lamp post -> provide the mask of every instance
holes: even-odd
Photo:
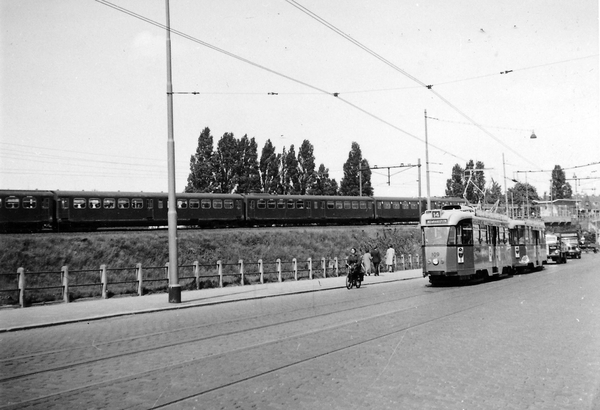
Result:
[[[168,156],[168,244],[169,251],[168,270],[169,281],[168,288],[168,297],[169,303],[181,303],[181,287],[178,281],[178,259],[177,236],[177,207],[175,191],[175,160],[173,114],[173,97],[171,67],[171,51],[170,28],[169,0],[165,0],[166,8],[166,41],[167,63],[167,99],[168,121],[168,142],[167,146]]]

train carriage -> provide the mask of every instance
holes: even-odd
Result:
[[[411,222],[416,222],[419,220],[422,210],[425,209],[422,202],[417,198],[380,197],[374,197],[373,199],[375,206],[375,218],[378,223]]]
[[[246,222],[251,225],[291,224],[298,225],[306,224],[341,223],[367,223],[373,220],[373,202],[371,197],[314,196],[306,195],[283,195],[251,194],[245,196],[246,206]]]
[[[237,194],[187,193],[180,193],[176,195],[177,199],[177,219],[179,225],[207,227],[228,226],[242,226],[244,222],[244,196]]]
[[[532,270],[538,270],[543,268],[543,264],[547,257],[547,251],[545,241],[545,226],[542,221],[534,220],[512,220],[509,222],[511,253],[511,257],[513,269],[517,271]]]
[[[458,281],[495,276],[512,273],[510,253],[510,245],[508,241],[508,218],[502,215],[488,213],[477,211],[470,207],[454,205],[435,210],[426,211],[421,218],[423,265],[423,277],[429,276],[430,283],[435,284],[451,281]]]
[[[0,232],[30,232],[41,231],[44,229],[51,229],[54,218],[55,207],[54,194],[50,191],[24,190],[0,190]]]
[[[76,230],[118,227],[158,226],[167,224],[167,194],[158,193],[128,192],[62,191],[56,191],[56,230]]]

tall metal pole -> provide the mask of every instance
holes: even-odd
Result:
[[[427,203],[427,209],[430,210],[431,208],[430,184],[430,182],[429,161],[428,150],[428,144],[427,121],[427,112],[425,109],[424,113],[425,121],[425,140],[426,156],[425,160],[426,164],[426,181]]]
[[[418,187],[419,207],[419,215],[422,215],[423,212],[422,207],[422,198],[421,179],[421,162],[419,157],[418,160]]]
[[[508,209],[509,205],[508,204],[507,187],[507,183],[505,166],[505,162],[504,153],[502,154],[503,166],[504,181],[505,195],[505,205],[506,215],[508,216],[509,214]]]
[[[168,232],[169,254],[168,268],[169,282],[168,289],[169,299],[169,303],[181,303],[181,287],[178,281],[178,257],[177,234],[177,207],[175,191],[175,160],[173,114],[173,93],[172,89],[171,56],[170,21],[169,0],[165,0],[166,8],[166,28],[167,76],[167,99],[168,121],[168,142],[167,146],[168,154]]]

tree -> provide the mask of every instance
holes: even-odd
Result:
[[[198,138],[198,146],[195,154],[191,156],[190,163],[190,173],[188,177],[187,184],[184,192],[212,192],[215,187],[214,183],[215,179],[213,163],[213,138],[208,127],[205,127]]]
[[[253,138],[249,140],[246,134],[238,141],[238,157],[239,159],[234,174],[234,184],[236,188],[235,192],[240,193],[255,193],[261,191],[261,183],[259,169],[259,165],[257,159],[257,145],[255,139]]]
[[[213,158],[213,164],[215,171],[216,192],[223,193],[233,193],[236,187],[236,176],[235,172],[237,167],[239,157],[238,148],[238,142],[234,137],[233,133],[224,133],[217,145],[217,149]]]
[[[551,189],[550,193],[552,200],[557,199],[567,199],[572,197],[572,189],[569,183],[566,182],[566,178],[564,170],[558,165],[555,166],[552,172]]]
[[[457,197],[462,198],[464,190],[464,183],[463,178],[464,174],[464,170],[459,164],[455,164],[452,170],[451,178],[447,180],[446,185],[445,195],[449,197]]]
[[[485,191],[485,176],[483,171],[484,167],[484,163],[478,160],[475,165],[472,159],[465,166],[465,183],[466,199],[471,203],[479,203],[483,201]]]
[[[356,196],[360,195],[360,184],[362,179],[362,194],[369,196],[373,195],[373,190],[371,186],[371,171],[367,160],[363,160],[361,150],[359,144],[355,142],[352,142],[351,151],[349,152],[348,159],[343,167],[344,172],[344,176],[340,184],[340,191],[341,195]],[[359,172],[362,167],[362,173],[359,178]]]
[[[315,177],[315,166],[314,147],[308,140],[304,140],[298,152],[298,170],[299,192],[302,195],[306,195]]]
[[[527,183],[523,183],[517,182],[514,187],[507,189],[507,194],[509,202],[517,207],[520,207],[525,210],[524,213],[526,215],[530,215],[534,199],[536,202],[539,198],[537,191],[535,187]],[[529,206],[529,209],[526,207]]]
[[[263,193],[276,194],[278,190],[279,172],[279,164],[280,158],[275,152],[275,148],[269,138],[266,142],[262,150],[259,166],[260,175],[262,190]]]
[[[293,143],[286,154],[285,147],[282,156],[282,188],[283,194],[288,194],[295,195],[300,193],[300,188],[298,166],[298,162],[295,151]]]
[[[315,175],[313,180],[308,190],[308,195],[338,195],[338,185],[335,179],[329,178],[329,170],[325,168],[324,164],[320,164],[319,168]]]
[[[486,189],[486,202],[489,204],[495,204],[497,201],[499,205],[504,204],[504,196],[502,192],[502,189],[499,183],[497,183],[492,177],[491,184],[490,188]]]

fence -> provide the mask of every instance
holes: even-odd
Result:
[[[108,268],[106,264],[100,265],[99,269],[70,270],[68,266],[63,266],[60,271],[26,272],[25,268],[18,267],[16,274],[0,274],[0,293],[4,295],[9,294],[18,294],[18,299],[2,296],[2,304],[19,304],[22,308],[36,302],[41,302],[61,300],[66,303],[85,296],[84,288],[94,288],[87,293],[88,297],[99,297],[106,299],[116,294],[135,294],[141,296],[151,291],[166,291],[168,284],[168,263],[163,266],[152,266],[144,267],[139,262],[135,267],[117,268]],[[311,257],[301,263],[295,258],[285,262],[280,259],[273,261],[259,260],[255,263],[246,264],[241,259],[236,263],[224,263],[220,260],[213,264],[200,264],[197,260],[190,265],[178,266],[180,283],[187,289],[198,289],[214,287],[213,281],[218,281],[218,287],[256,283],[282,282],[286,280],[311,280],[317,278],[340,277],[340,265],[337,257],[329,259],[323,257],[314,263]],[[394,261],[394,270],[406,270],[420,267],[419,256],[409,254]],[[116,291],[109,290],[109,286]]]

